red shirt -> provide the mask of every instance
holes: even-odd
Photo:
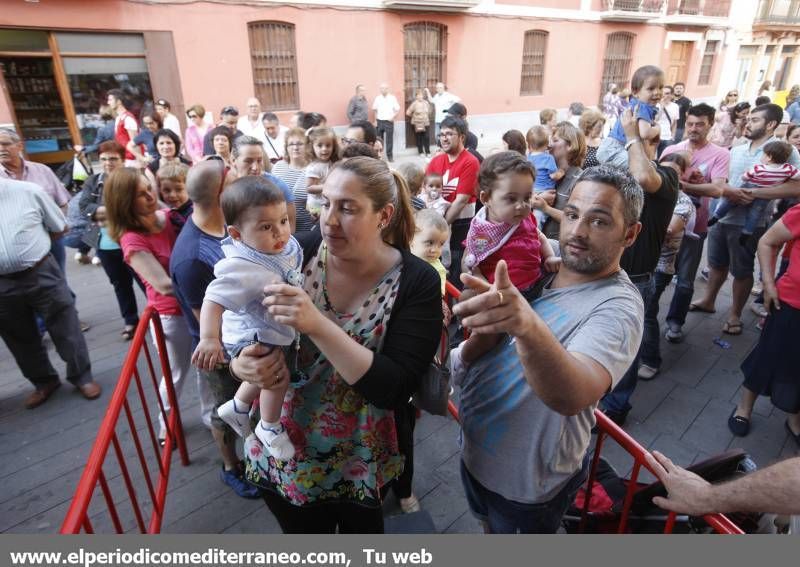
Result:
[[[125,160],[133,160],[137,158],[131,152],[127,150],[127,145],[131,140],[128,130],[125,127],[126,118],[131,118],[135,121],[134,115],[128,111],[124,111],[117,119],[115,129],[115,140],[126,149],[125,152]]]
[[[120,243],[126,263],[130,264],[130,256],[136,252],[147,252],[153,255],[165,271],[169,275],[169,263],[171,254],[177,235],[170,221],[165,218],[164,225],[160,233],[152,234],[129,231],[123,234]],[[162,315],[180,315],[181,311],[178,301],[174,296],[164,295],[155,290],[147,280],[141,278],[145,285],[148,304],[156,309]],[[162,213],[166,213],[170,209],[163,209]]]
[[[777,281],[776,285],[780,301],[788,304],[796,309],[800,309],[800,246],[794,244],[800,236],[800,205],[795,205],[784,214],[781,220],[793,236],[793,240],[788,244],[792,245],[789,266],[786,273]]]
[[[442,153],[435,156],[428,165],[426,173],[437,173],[443,176],[443,186],[442,195],[448,202],[452,203],[458,193],[469,195],[468,203],[475,203],[477,194],[476,187],[480,162],[465,148],[452,163],[447,153]]]
[[[500,260],[505,260],[507,264],[510,278],[515,287],[521,291],[525,291],[538,281],[541,275],[541,249],[535,217],[531,215],[522,221],[506,243],[499,250],[492,254],[479,264],[480,271],[490,284],[494,282],[495,271],[497,264]]]

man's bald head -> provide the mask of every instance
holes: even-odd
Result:
[[[188,173],[186,181],[186,190],[195,207],[204,208],[215,206],[219,206],[219,199],[222,187],[223,173],[225,169],[224,163],[218,160],[206,160],[197,163],[191,167]]]

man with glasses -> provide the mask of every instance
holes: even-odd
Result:
[[[443,176],[442,195],[450,204],[445,217],[451,228],[450,246],[451,256],[448,279],[459,288],[463,287],[460,281],[461,263],[463,244],[468,232],[471,220],[475,214],[476,190],[477,178],[480,165],[476,157],[466,150],[465,145],[467,126],[465,121],[452,115],[442,120],[439,138],[443,152],[433,157],[427,168],[427,173],[435,173]]]
[[[351,144],[356,143],[365,143],[374,149],[377,139],[377,132],[374,126],[366,120],[352,122],[345,134],[341,139],[342,150]]]

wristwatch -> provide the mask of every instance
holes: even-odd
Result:
[[[634,138],[628,141],[627,141],[624,147],[625,151],[628,151],[631,146],[636,143],[640,142],[639,138]]]

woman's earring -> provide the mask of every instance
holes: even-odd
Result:
[[[384,223],[380,223],[378,227],[380,229],[378,230],[383,230],[385,227]]]

